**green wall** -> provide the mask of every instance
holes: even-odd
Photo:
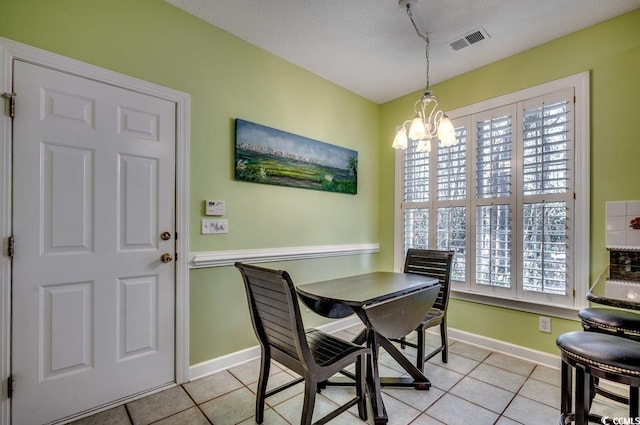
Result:
[[[640,146],[637,127],[640,86],[638,74],[640,67],[640,9],[632,12],[432,86],[434,93],[438,95],[443,109],[450,110],[577,73],[590,71],[591,83],[591,210],[591,231],[590,267],[591,283],[602,272],[608,261],[608,256],[605,246],[605,202],[611,201],[640,199]],[[579,328],[578,322],[553,318],[551,335],[538,332],[538,315],[478,304],[452,300],[449,311],[449,324],[453,328],[556,354],[555,339],[561,333]],[[391,145],[395,126],[407,119],[411,113],[413,104],[422,92],[416,92],[382,105],[380,109],[380,243],[385,249],[393,245],[393,209],[394,153]],[[382,251],[381,265],[391,267],[394,259],[390,248]]]
[[[358,96],[210,25],[160,0],[0,0],[0,36],[188,93],[191,97],[190,252],[378,242],[378,106]],[[358,195],[350,195],[239,182],[233,180],[234,121],[237,117],[351,149],[359,152]],[[194,364],[257,344],[251,326],[240,274],[232,266],[190,271],[190,363]],[[287,268],[298,283],[374,270],[376,255],[360,255],[269,265]],[[230,231],[227,235],[199,235],[204,199],[225,199]],[[318,323],[318,319],[309,317],[309,324]]]
[[[190,248],[192,252],[334,244],[381,243],[380,254],[273,263],[268,266],[286,268],[298,283],[393,267],[393,152],[390,148],[394,126],[406,118],[419,92],[379,106],[242,41],[160,0],[0,0],[1,36],[191,94]],[[592,72],[592,149],[591,153],[592,215],[591,273],[593,278],[605,265],[604,234],[604,202],[610,200],[640,199],[636,163],[640,153],[634,122],[640,90],[636,77],[640,64],[640,11],[634,12],[433,86],[446,110],[586,70]],[[233,123],[237,117],[359,151],[359,188],[356,196],[238,182],[233,181]],[[255,345],[239,273],[231,267],[191,270],[190,323],[191,365]],[[573,321],[554,320],[552,335],[537,333],[537,315],[453,300],[450,319],[451,327],[555,354],[555,335],[578,326]],[[225,199],[230,229],[229,235],[199,235],[204,199]],[[309,327],[322,323],[318,317],[306,316]]]

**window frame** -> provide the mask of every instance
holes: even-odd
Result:
[[[467,201],[437,201],[437,189],[432,189],[429,208],[435,208],[430,217],[435,217],[438,208],[463,205],[467,208],[466,267],[467,281],[463,284],[452,281],[452,298],[560,317],[575,318],[575,311],[587,306],[586,293],[591,285],[589,263],[590,243],[590,75],[587,71],[446,112],[457,127],[461,118],[467,119],[467,188]],[[574,240],[571,247],[573,260],[568,269],[568,278],[573,280],[573,290],[564,297],[563,302],[555,302],[553,297],[537,294],[533,296],[522,296],[522,269],[518,265],[518,272],[513,271],[515,264],[522,264],[521,234],[512,243],[512,291],[498,291],[491,289],[480,291],[469,280],[475,277],[475,258],[471,258],[471,244],[475,242],[475,235],[470,235],[470,223],[476,219],[470,200],[475,196],[475,136],[471,136],[472,115],[485,113],[489,111],[561,91],[569,88],[574,92],[573,113],[573,149],[572,153],[573,185],[573,210],[572,215]],[[401,207],[403,202],[404,150],[396,150],[395,155],[394,245],[394,270],[401,271],[404,263],[404,211]],[[520,139],[519,134],[512,147],[512,166],[511,185],[522,185],[523,170],[520,157],[520,146],[515,146]],[[513,220],[521,220],[521,214],[517,209],[515,195],[510,200],[512,207]],[[434,183],[437,179],[437,158],[430,168],[430,181]],[[513,130],[521,133],[520,112],[514,117]],[[429,231],[429,246],[436,247],[435,232]],[[521,223],[514,223],[512,228],[521,228]],[[519,199],[517,206],[524,205],[524,199]],[[436,155],[437,150],[433,150],[429,155]]]

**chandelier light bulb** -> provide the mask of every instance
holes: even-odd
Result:
[[[423,152],[427,153],[431,151],[431,140],[429,139],[420,139],[416,147],[416,152]]]
[[[445,115],[444,115],[439,124],[437,133],[440,140],[442,144],[442,146],[447,147],[457,144],[457,140],[455,134],[455,129],[450,119]]]
[[[407,137],[407,133],[404,125],[400,127],[400,128],[395,135],[392,147],[396,149],[406,149],[407,147],[408,142]]]
[[[412,120],[408,135],[409,139],[416,140],[424,139],[427,135],[425,126],[423,121],[419,114]]]

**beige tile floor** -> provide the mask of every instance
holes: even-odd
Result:
[[[429,391],[418,391],[408,388],[383,388],[383,398],[389,417],[389,425],[511,425],[515,424],[536,425],[554,425],[559,422],[560,374],[558,370],[451,339],[448,364],[442,363],[439,355],[430,360],[424,372],[433,384]],[[188,425],[212,424],[217,425],[254,424],[255,393],[258,376],[258,359],[218,373],[193,381],[74,422],[73,425],[123,425],[127,424]],[[302,401],[302,383],[267,399],[264,424],[269,425],[296,425],[300,422]],[[317,397],[314,420],[354,394],[352,388],[328,387]],[[626,417],[625,407],[597,396],[592,411],[611,417]],[[380,368],[382,376],[401,376],[403,372],[392,358],[381,350]],[[273,388],[296,375],[273,363],[268,387]],[[338,425],[351,425],[362,423],[355,407],[329,422]],[[350,340],[360,329],[356,327],[341,331],[337,335]],[[438,335],[429,335],[428,343],[437,342]],[[407,348],[406,352],[409,357],[416,352]],[[370,413],[368,423],[374,423]]]

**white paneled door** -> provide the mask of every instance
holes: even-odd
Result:
[[[17,95],[13,142],[13,233],[15,240],[12,276],[12,374],[14,378],[12,404],[12,424],[43,424],[174,382],[175,275],[175,103],[80,77],[14,60],[14,88]]]

